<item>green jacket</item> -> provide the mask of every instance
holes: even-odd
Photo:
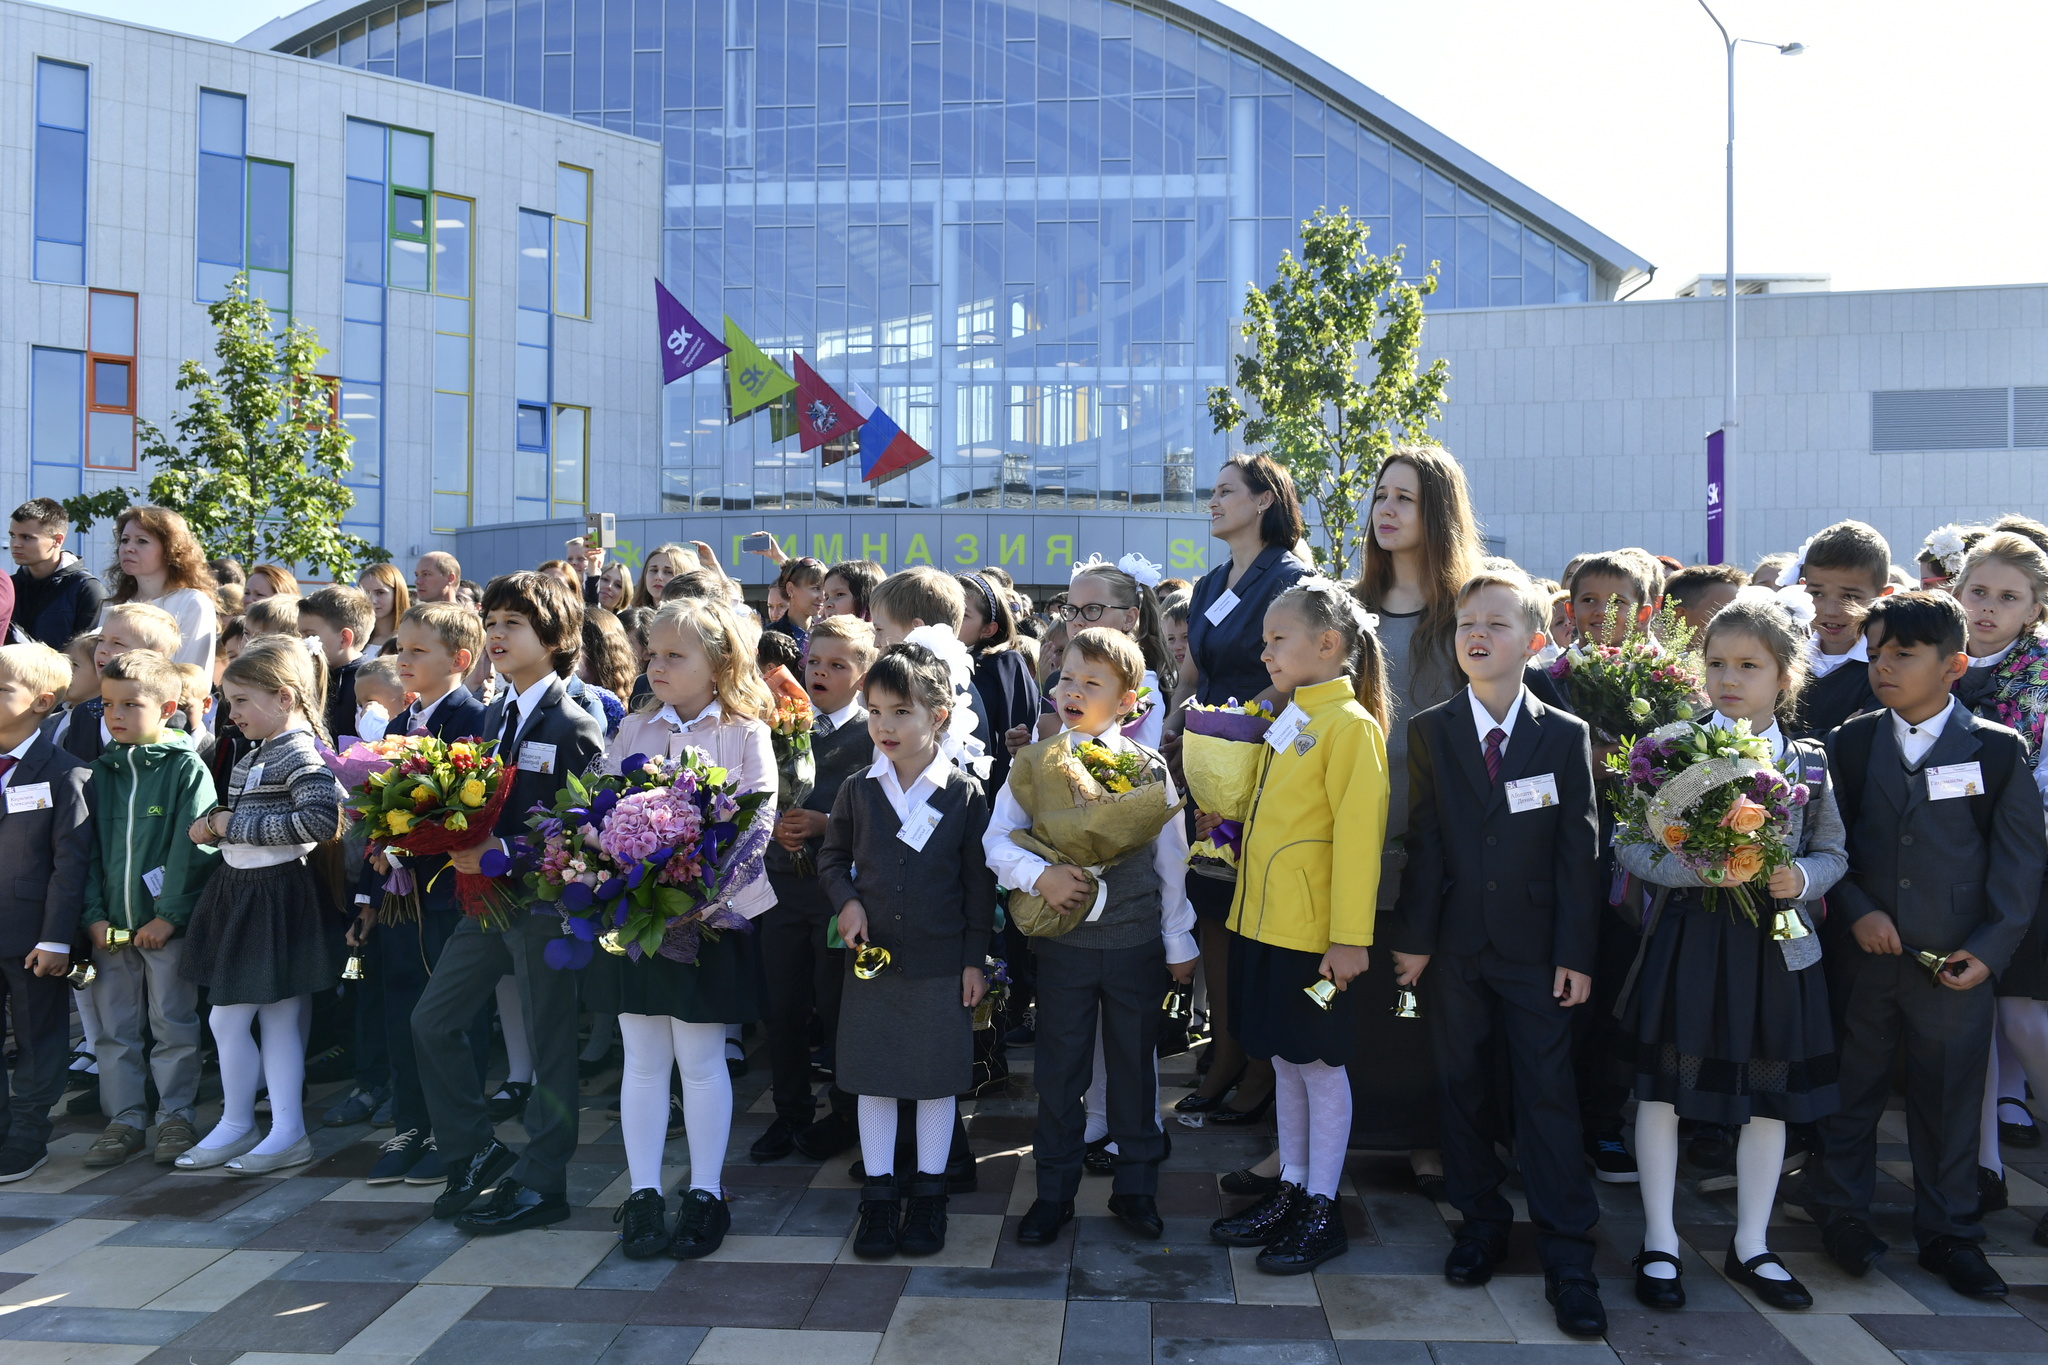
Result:
[[[221,860],[217,848],[196,846],[186,835],[190,824],[216,806],[216,793],[210,773],[184,733],[166,729],[157,743],[142,745],[113,743],[92,763],[97,800],[96,820],[97,854],[87,880],[82,924],[106,921],[131,931],[160,916],[183,933],[200,893]],[[148,886],[158,868],[163,878],[155,895]]]

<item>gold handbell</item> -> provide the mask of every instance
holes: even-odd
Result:
[[[1941,977],[1949,964],[1949,955],[1926,950],[1919,950],[1914,953],[1915,958],[1929,974],[1932,984],[1941,985]]]
[[[1396,1018],[1407,1020],[1416,1020],[1420,1018],[1418,996],[1412,989],[1400,988],[1397,992],[1396,1002],[1392,1012]]]
[[[89,959],[82,959],[71,967],[66,977],[67,983],[75,990],[84,990],[90,988],[97,976],[96,968]]]
[[[127,929],[109,926],[105,950],[110,953],[116,952],[131,943],[133,938],[133,932]]]
[[[1304,989],[1304,992],[1318,1008],[1327,1011],[1332,1009],[1338,996],[1338,987],[1329,979],[1320,979]]]
[[[615,928],[606,931],[599,935],[596,941],[599,947],[609,954],[623,956],[627,954],[627,947],[621,940],[619,930]]]
[[[1771,935],[1773,941],[1792,941],[1808,937],[1811,932],[1796,909],[1787,904],[1776,910]]]
[[[363,958],[358,954],[351,954],[347,959],[340,979],[347,981],[362,981],[365,976]]]
[[[854,973],[859,980],[872,980],[879,976],[891,963],[891,955],[887,949],[873,944],[869,944],[858,950],[854,965]]]

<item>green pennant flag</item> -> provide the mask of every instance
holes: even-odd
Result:
[[[730,350],[726,358],[729,417],[736,419],[753,412],[775,399],[796,389],[796,381],[764,354],[727,315],[724,319],[725,341]]]

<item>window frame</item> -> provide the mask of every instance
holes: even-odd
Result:
[[[88,287],[89,276],[87,256],[90,245],[91,224],[92,64],[37,54],[35,71],[30,90],[31,173],[28,200],[30,239],[29,277],[35,282]],[[77,244],[40,236],[37,230],[42,143],[41,129],[78,134],[84,145],[80,211],[81,239]],[[83,126],[76,129],[57,124],[45,124],[41,117],[42,76],[45,65],[70,68],[81,73],[85,83]],[[48,279],[41,275],[38,246],[46,241],[59,246],[75,246],[80,254],[77,280]]]
[[[589,505],[590,464],[589,460],[591,409],[586,405],[555,403],[550,405],[549,448],[547,452],[549,463],[549,508],[551,517],[558,519],[565,515],[584,515]],[[573,500],[564,498],[555,478],[559,469],[561,418],[565,410],[581,414],[581,449],[577,452],[580,484]]]
[[[563,213],[559,201],[551,222],[551,252],[550,271],[551,310],[558,316],[587,320],[591,317],[591,265],[595,188],[595,170],[568,162],[557,162],[558,200],[561,171],[575,171],[584,177],[584,203],[581,218]],[[582,312],[560,311],[559,273],[562,258],[561,229],[564,223],[580,227],[582,231],[581,268],[581,288]]]
[[[134,422],[137,410],[138,364],[134,351],[125,354],[97,349],[98,338],[91,336],[91,298],[102,296],[128,299],[130,311],[129,335],[133,339],[139,320],[139,296],[136,292],[90,288],[88,304],[88,346],[84,354],[81,467],[88,470],[135,471],[138,463]],[[91,418],[94,414],[121,415],[129,418],[129,444],[125,463],[108,463],[95,457]],[[122,407],[97,403],[97,367],[102,362],[121,365],[128,370],[127,401]]]

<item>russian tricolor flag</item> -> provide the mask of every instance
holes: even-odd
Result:
[[[863,482],[880,483],[907,472],[932,459],[930,453],[913,439],[857,384],[851,387],[850,401],[853,407],[868,414],[860,430],[859,442]]]

